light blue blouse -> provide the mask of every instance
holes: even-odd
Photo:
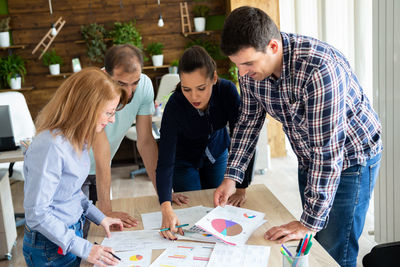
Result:
[[[68,251],[86,260],[93,245],[90,242],[80,237],[76,236],[74,230],[67,228],[76,223],[83,214],[91,221],[99,225],[101,221],[105,218],[104,214],[92,204],[82,192],[81,187],[88,174],[90,166],[90,161],[88,152],[85,148],[79,156],[76,152],[68,140],[62,135],[53,136],[49,131],[43,131],[34,138],[25,155],[24,164],[25,185],[24,188],[24,204],[26,223],[31,229],[39,232],[45,236],[51,241],[61,247],[65,255]]]

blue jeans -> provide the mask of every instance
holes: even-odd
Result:
[[[192,163],[182,160],[176,160],[175,163],[173,181],[173,186],[174,192],[190,191],[197,190],[214,188],[218,187],[221,183],[223,179],[227,164],[228,151],[226,149],[221,155],[216,158],[213,165],[207,158],[204,158],[203,165],[199,168],[195,167]]]
[[[55,267],[58,266],[79,267],[80,265],[81,259],[70,252],[64,255],[58,253],[59,246],[52,242],[39,232],[32,230],[25,224],[25,232],[23,242],[23,254],[28,267],[32,267],[51,266]],[[75,224],[69,227],[70,229],[74,229],[77,236],[82,237],[82,231],[85,218],[81,217],[79,221]]]
[[[368,159],[364,165],[356,165],[348,168],[341,173],[340,182],[329,214],[327,227],[316,234],[316,239],[341,266],[356,267],[359,247],[358,240],[363,230],[366,215],[369,205],[371,195],[378,175],[380,165],[381,153],[372,158]],[[303,206],[304,204],[304,192],[307,181],[307,171],[303,171],[299,169],[298,176],[300,193]]]

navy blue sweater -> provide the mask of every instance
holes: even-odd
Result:
[[[161,124],[160,134],[158,163],[156,172],[157,190],[160,203],[167,201],[171,201],[172,182],[174,170],[175,159],[179,159],[187,161],[191,163],[195,166],[200,167],[207,147],[213,157],[215,158],[222,154],[230,145],[230,138],[226,126],[228,125],[231,134],[238,118],[239,107],[240,103],[240,97],[234,84],[227,80],[219,79],[212,89],[212,93],[207,110],[202,117],[185,97],[181,91],[174,91],[165,107]]]

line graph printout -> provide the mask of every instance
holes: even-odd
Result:
[[[270,251],[270,247],[265,246],[245,245],[230,246],[225,244],[216,244],[212,253],[207,267],[241,267],[245,266],[258,267],[267,267],[269,259]]]
[[[104,238],[102,245],[110,247],[114,249],[114,251],[129,251],[148,248],[155,249],[165,249],[169,247],[173,242],[165,239],[160,236],[158,230],[138,230],[132,231],[111,232],[111,238]]]
[[[218,206],[196,223],[195,226],[218,238],[228,244],[234,245],[245,244],[254,231],[265,222],[264,218],[265,214],[257,211],[240,208],[227,205],[228,206],[222,207]]]
[[[174,212],[182,224],[189,224],[184,230],[192,227],[199,220],[206,215],[210,211],[214,208],[200,206],[196,206],[192,207],[180,209],[174,209]],[[144,230],[158,229],[162,228],[161,227],[162,219],[162,215],[160,211],[156,212],[141,214],[143,225]]]
[[[195,267],[206,267],[208,263],[209,259],[214,247],[214,244],[194,242],[183,242],[177,241],[171,246],[162,253],[151,265],[151,267],[163,267],[167,266],[180,267],[188,267],[186,266]]]

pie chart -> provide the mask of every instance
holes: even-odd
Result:
[[[237,235],[241,233],[243,229],[241,225],[233,221],[228,220],[224,219],[215,219],[211,221],[211,223],[212,227],[218,232],[225,236],[233,236]]]
[[[134,255],[130,257],[129,260],[132,261],[139,261],[143,259],[143,256],[141,255]]]

